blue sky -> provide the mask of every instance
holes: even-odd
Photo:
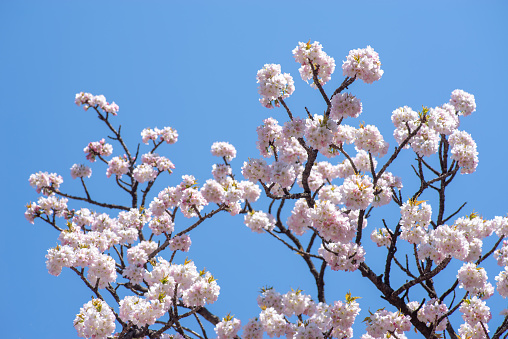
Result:
[[[88,143],[108,136],[105,127],[89,112],[85,112],[73,103],[75,93],[83,91],[103,95],[121,107],[115,125],[121,124],[124,136],[133,149],[140,140],[142,128],[172,126],[181,135],[177,144],[165,147],[158,152],[170,158],[177,167],[173,176],[164,178],[155,191],[178,183],[182,174],[194,174],[202,184],[209,176],[214,160],[209,151],[214,141],[228,141],[237,147],[238,155],[232,164],[236,175],[247,157],[260,157],[255,146],[257,125],[271,115],[282,123],[287,119],[281,109],[268,110],[259,105],[255,74],[266,63],[278,63],[295,78],[296,92],[286,101],[297,116],[304,116],[304,106],[317,113],[324,108],[319,94],[300,79],[291,51],[299,41],[319,41],[338,66],[328,90],[342,81],[340,65],[350,50],[371,45],[379,54],[385,72],[381,80],[371,85],[356,81],[349,89],[362,100],[364,111],[354,126],[362,121],[377,125],[393,148],[391,112],[399,106],[437,106],[448,101],[451,92],[458,87],[475,95],[478,110],[471,116],[462,120],[460,128],[470,133],[477,142],[480,162],[476,174],[459,176],[450,190],[449,211],[467,201],[465,213],[478,212],[487,218],[506,214],[508,182],[506,175],[506,126],[508,122],[504,104],[508,87],[506,4],[500,1],[480,4],[475,1],[433,1],[419,2],[383,1],[345,2],[323,1],[310,5],[308,1],[205,2],[135,1],[1,1],[0,6],[0,109],[4,122],[0,125],[4,157],[1,171],[4,178],[2,201],[4,231],[0,241],[3,301],[0,313],[5,338],[77,338],[72,323],[81,306],[92,296],[68,269],[57,278],[47,274],[44,256],[48,248],[56,246],[58,234],[41,222],[31,225],[24,218],[25,204],[38,198],[27,182],[30,174],[40,171],[57,172],[64,177],[64,190],[77,192],[79,185],[71,179],[69,169],[73,164],[86,162],[82,150]],[[217,315],[234,314],[244,322],[260,313],[255,300],[260,287],[270,285],[282,293],[298,287],[315,296],[315,289],[302,261],[266,235],[253,234],[243,224],[242,217],[219,216],[192,234],[193,245],[189,254],[199,268],[205,267],[220,279],[221,295],[212,308]],[[357,272],[350,274],[327,272],[327,302],[342,299],[347,291],[363,297],[354,337],[363,334],[362,320],[370,309],[382,308],[378,295]],[[96,165],[90,181],[95,195],[107,199],[122,199],[105,178],[105,166]],[[412,158],[408,152],[391,169],[396,174],[412,180],[408,163]],[[375,213],[369,224],[378,228],[381,218],[395,220],[396,216],[388,210]],[[500,268],[495,267],[488,277],[492,284]],[[496,312],[506,306],[506,300],[496,303]],[[266,210],[267,204],[259,203],[254,208]]]

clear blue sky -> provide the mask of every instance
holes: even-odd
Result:
[[[296,115],[304,116],[304,105],[316,113],[324,108],[318,94],[300,79],[291,51],[299,41],[318,40],[339,66],[331,82],[336,85],[342,81],[340,66],[350,49],[372,46],[380,55],[384,76],[371,86],[358,81],[349,89],[363,101],[364,112],[355,125],[361,121],[377,125],[393,147],[391,112],[399,106],[437,106],[448,101],[452,90],[459,88],[476,95],[477,112],[462,121],[460,128],[469,132],[477,142],[480,162],[476,174],[460,177],[451,189],[450,208],[468,202],[465,212],[477,211],[487,218],[506,214],[508,182],[506,175],[506,106],[508,69],[507,56],[508,8],[505,2],[451,1],[382,1],[349,2],[325,1],[312,3],[308,1],[181,1],[1,1],[0,6],[0,110],[4,121],[0,124],[4,158],[1,171],[4,178],[2,200],[3,229],[0,248],[0,289],[3,294],[0,316],[4,338],[76,338],[73,321],[80,308],[92,295],[68,269],[57,279],[46,272],[44,256],[48,248],[56,246],[58,234],[40,221],[31,226],[24,218],[25,204],[38,198],[28,183],[29,174],[40,171],[57,172],[64,177],[63,189],[76,192],[79,185],[71,179],[69,168],[75,163],[86,162],[82,150],[88,143],[108,136],[107,131],[92,114],[74,105],[74,94],[81,91],[102,94],[121,107],[116,121],[132,148],[141,140],[139,134],[143,128],[173,126],[181,135],[178,143],[159,150],[178,166],[174,175],[160,182],[158,189],[178,183],[181,174],[194,174],[202,184],[209,176],[214,160],[209,150],[214,141],[230,141],[239,153],[232,166],[239,176],[244,159],[259,156],[255,147],[256,129],[263,119],[273,116],[281,122],[286,119],[282,110],[267,110],[258,103],[256,72],[266,63],[278,63],[295,78],[296,91],[288,101]],[[193,242],[189,255],[199,268],[205,267],[218,277],[221,293],[218,302],[210,308],[218,315],[234,314],[245,323],[260,313],[255,298],[260,287],[270,285],[282,293],[299,287],[315,296],[315,289],[299,257],[288,252],[268,236],[251,233],[243,224],[242,217],[232,218],[225,216],[213,220],[191,235]],[[348,290],[361,298],[362,313],[357,319],[355,338],[363,334],[362,318],[383,303],[371,303],[379,295],[358,273],[328,273],[326,301],[342,299]],[[96,195],[114,200],[118,191],[103,189],[105,166],[93,166]],[[410,178],[408,164],[399,160],[392,172]],[[369,222],[372,227],[380,227],[380,218],[398,218],[378,212]],[[488,276],[492,284],[499,267]],[[266,209],[267,205],[257,204],[256,209]],[[496,310],[507,305],[503,299]]]

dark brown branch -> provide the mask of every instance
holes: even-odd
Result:
[[[123,206],[112,204],[98,202],[87,198],[79,197],[63,193],[59,191],[58,191],[51,187],[46,187],[50,190],[56,194],[60,196],[75,200],[84,201],[94,205],[114,209],[126,210],[130,210],[130,208]]]
[[[449,257],[444,260],[431,271],[426,273],[415,279],[411,281],[406,283],[394,292],[392,292],[396,295],[400,295],[399,294],[415,285],[419,284],[419,283],[430,279],[436,275],[446,267],[451,260],[451,257]]]
[[[295,252],[303,256],[306,255],[317,259],[324,260],[321,256],[315,255],[307,252],[302,249],[299,249],[294,247],[287,242],[281,238],[276,234],[269,230],[264,230],[268,233],[274,237],[285,245],[290,249]]]
[[[286,110],[290,119],[293,121],[293,116],[291,111],[282,98],[283,97],[279,97],[278,99],[279,101],[283,106]]]
[[[351,77],[346,77],[342,83],[334,92],[331,97],[332,98],[337,94],[342,92],[343,90],[348,88],[356,79],[356,74],[354,77],[350,78]]]
[[[318,67],[314,67],[314,66],[310,59],[308,59],[309,64],[311,67],[313,75],[313,79],[314,83],[320,92],[327,105],[327,112],[325,115],[326,118],[328,118],[331,105],[330,99],[329,99],[324,90],[318,78],[318,74],[319,66]]]

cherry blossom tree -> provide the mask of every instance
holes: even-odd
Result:
[[[73,271],[95,296],[80,309],[73,323],[79,336],[89,338],[209,338],[206,323],[213,324],[217,338],[262,338],[265,334],[271,337],[306,338],[352,338],[354,324],[363,302],[349,292],[343,300],[326,301],[325,296],[325,275],[358,272],[379,291],[386,307],[370,313],[362,338],[404,338],[410,329],[426,338],[499,338],[506,335],[508,328],[508,310],[503,311],[501,324],[489,324],[492,317],[489,305],[508,295],[508,217],[486,220],[476,213],[464,215],[461,207],[451,212],[447,210],[446,191],[457,176],[473,173],[478,165],[477,145],[469,133],[459,129],[460,121],[476,111],[474,96],[462,90],[454,90],[449,101],[438,107],[423,107],[419,111],[406,106],[394,109],[391,116],[397,145],[389,146],[377,127],[361,122],[357,128],[345,123],[358,118],[362,112],[362,100],[346,90],[355,82],[370,84],[383,77],[379,56],[372,47],[351,50],[342,65],[344,79],[337,88],[330,84],[336,66],[334,58],[325,53],[320,42],[300,44],[292,51],[302,79],[321,93],[324,111],[312,114],[305,106],[306,116],[296,117],[286,101],[296,91],[293,77],[276,64],[266,64],[257,74],[261,106],[287,114],[287,121],[281,124],[274,117],[267,117],[257,129],[259,157],[248,158],[240,169],[231,165],[238,152],[229,142],[214,142],[210,152],[220,160],[213,167],[210,179],[200,185],[191,173],[177,179],[170,177],[175,166],[170,159],[156,153],[158,149],[178,142],[178,132],[170,127],[141,130],[142,145],[130,150],[115,122],[119,107],[102,96],[83,92],[76,95],[75,103],[98,117],[107,127],[112,144],[103,139],[91,142],[84,148],[85,157],[92,164],[102,162],[106,168],[106,176],[127,195],[130,205],[96,200],[87,185],[93,169],[85,164],[72,164],[70,177],[82,183],[81,194],[63,191],[63,177],[55,173],[39,172],[30,176],[29,183],[41,195],[36,202],[28,203],[25,215],[29,222],[43,221],[59,232],[59,245],[48,250],[46,265],[50,274],[58,276],[64,268]],[[190,258],[178,263],[175,253],[189,251],[192,233],[219,213],[244,216],[244,224],[254,232],[272,237],[303,260],[315,283],[316,291],[262,289],[257,301],[260,311],[249,320],[211,313],[206,306],[218,301],[220,288],[212,273],[197,267]],[[413,152],[415,159],[411,164],[417,189],[403,192],[403,180],[391,172],[400,152]],[[365,244],[370,242],[385,250],[384,267],[372,267],[365,259]],[[484,263],[495,260],[503,269],[497,272],[495,287],[489,283]],[[374,213],[380,215],[383,227],[373,228],[367,224]],[[384,216],[383,208],[394,205],[400,213]],[[438,279],[445,274],[454,279]]]

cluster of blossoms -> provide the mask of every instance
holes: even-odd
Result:
[[[351,175],[345,179],[343,184],[339,188],[339,192],[343,198],[343,202],[348,209],[358,210],[356,209],[366,209],[370,203],[374,200],[374,188],[371,177],[366,175]]]
[[[162,211],[158,211],[155,207],[151,209],[153,216],[149,223],[149,227],[154,235],[159,235],[164,233],[169,234],[173,233],[174,227],[174,223],[170,216]],[[164,206],[162,206],[162,209],[165,210]],[[158,215],[154,214],[157,213]]]
[[[389,247],[391,243],[392,239],[392,237],[388,229],[384,228],[380,228],[382,229],[374,229],[372,232],[370,237],[373,242],[375,242],[378,247]]]
[[[334,121],[330,119],[326,119],[324,116],[315,114],[312,119],[306,119],[306,126],[304,135],[309,145],[316,149],[320,150],[321,153],[326,155],[328,153],[329,145],[332,143],[334,134],[337,130],[337,125]]]
[[[68,198],[59,198],[54,194],[47,197],[40,197],[37,203],[31,203],[27,205],[27,209],[25,213],[25,217],[29,222],[33,224],[36,217],[39,217],[44,214],[48,217],[54,213],[56,217],[67,217],[69,214],[67,207]]]
[[[71,175],[73,179],[87,177],[89,178],[92,174],[92,172],[91,168],[83,164],[74,164],[71,168]]]
[[[393,111],[391,119],[395,126],[394,137],[399,145],[400,145],[408,138],[410,133],[413,133],[418,128],[416,135],[414,135],[404,147],[406,148],[411,147],[415,153],[421,156],[429,156],[437,152],[440,140],[438,132],[430,127],[422,121],[418,112],[413,111],[410,107],[404,106]],[[427,114],[425,109],[423,114]]]
[[[220,289],[212,275],[208,272],[203,271],[198,272],[192,261],[187,261],[182,265],[175,265],[159,257],[156,262],[151,271],[145,270],[143,278],[149,287],[143,298],[138,296],[128,296],[120,301],[120,309],[119,316],[125,323],[129,321],[138,326],[153,325],[155,321],[166,313],[173,304],[173,298],[180,300],[187,307],[198,307],[215,302],[218,297]]]
[[[459,125],[459,113],[465,116],[470,114],[474,111],[476,106],[472,95],[461,90],[456,90],[452,92],[450,103],[444,104],[440,107],[429,109],[425,107],[421,113],[413,111],[410,107],[404,106],[393,111],[391,119],[395,126],[394,137],[400,146],[418,127],[417,133],[408,142],[405,146],[405,148],[411,147],[419,156],[430,156],[438,151],[440,140],[440,135],[449,136],[448,141],[451,147],[450,154],[451,159],[456,161],[461,168],[461,173],[468,174],[475,172],[478,162],[478,153],[476,149],[476,144],[468,133],[457,129]]]
[[[420,259],[429,258],[436,262],[437,264],[449,257],[452,257],[462,261],[466,259],[469,253],[469,243],[465,236],[465,232],[447,224],[438,226],[436,229],[430,231],[421,242],[418,248],[418,255]]]
[[[498,249],[494,252],[494,256],[499,266],[508,266],[508,240],[504,240],[500,249]]]
[[[227,142],[215,142],[212,144],[211,151],[212,155],[215,156],[224,158],[226,161],[230,161],[236,157],[236,150],[234,146]]]
[[[508,270],[506,266],[504,271],[501,271],[499,275],[495,277],[496,282],[497,280],[496,287],[496,288],[499,294],[505,298],[507,298],[508,296]]]
[[[248,181],[236,181],[231,176],[221,175],[215,172],[216,179],[208,179],[201,189],[198,188],[196,180],[193,176],[186,175],[182,176],[182,182],[175,187],[169,187],[160,192],[150,204],[150,213],[159,218],[160,222],[153,225],[157,232],[166,232],[164,225],[173,225],[165,215],[165,211],[179,206],[180,211],[187,217],[197,216],[197,212],[201,211],[208,203],[225,204],[227,210],[233,215],[238,214],[241,210],[241,203],[246,200],[253,202],[259,199],[261,191],[257,185]],[[236,155],[236,151],[233,146],[227,143],[215,143],[211,150],[213,154],[227,159],[231,159]],[[229,170],[220,170],[223,172],[229,173]],[[217,169],[218,165],[213,168]]]
[[[175,168],[174,164],[167,158],[154,153],[148,153],[141,156],[142,163],[137,166],[132,172],[134,179],[140,183],[156,180],[155,179],[160,173],[166,171],[171,174],[173,169]],[[114,174],[119,178],[121,178],[123,174],[127,174],[130,169],[130,163],[125,155],[122,157],[113,157],[108,163],[108,168],[106,174],[109,177]]]
[[[417,312],[417,316],[420,321],[424,322],[428,325],[433,324],[435,331],[444,331],[446,328],[448,322],[446,318],[439,321],[440,318],[448,312],[448,308],[445,303],[441,303],[438,299],[434,298],[425,303]]]
[[[140,183],[142,183],[155,180],[158,174],[157,170],[152,167],[151,165],[144,163],[139,165],[133,170],[133,175],[134,179]]]
[[[473,296],[479,296],[483,299],[486,299],[493,295],[494,290],[491,284],[487,282],[488,277],[484,268],[478,267],[473,263],[469,262],[470,263],[464,263],[462,267],[458,271],[457,277],[461,288],[463,288]]]
[[[485,339],[489,338],[488,335],[489,331],[488,329],[488,325],[479,322],[475,324],[477,325],[471,326],[471,325],[467,323],[461,324],[461,325],[458,331],[458,335],[462,338],[481,339]]]
[[[47,188],[51,188],[57,190],[63,182],[63,178],[59,175],[55,173],[39,172],[35,174],[31,174],[29,178],[29,184],[34,188],[35,188],[37,193],[41,193],[45,195],[49,195],[53,192]]]
[[[348,117],[357,118],[362,112],[362,104],[360,100],[355,96],[348,93],[338,93],[332,97],[331,102],[330,118],[336,120]]]
[[[119,226],[114,220],[108,220],[102,215],[96,214],[86,215],[89,211],[85,209],[77,212],[72,223],[68,224],[68,229],[61,232],[59,239],[62,244],[48,250],[46,265],[50,274],[57,276],[60,274],[63,267],[77,267],[88,268],[87,276],[90,282],[95,284],[99,280],[99,288],[103,288],[116,280],[117,276],[115,265],[115,260],[107,254],[103,253],[114,245],[122,242]],[[85,233],[82,229],[85,223],[92,225],[92,231]],[[100,229],[100,225],[104,226],[106,222],[108,224],[108,228]]]
[[[424,239],[427,234],[428,227],[431,221],[432,211],[431,206],[425,202],[421,201],[416,201],[415,199],[411,199],[400,207],[401,214],[401,238],[412,244],[420,244]]]
[[[212,175],[216,181],[221,181],[225,179],[227,177],[232,175],[232,171],[231,167],[225,164],[214,164],[212,167]]]
[[[295,166],[292,164],[288,164],[284,162],[280,161],[281,162],[274,162],[270,167],[270,173],[271,171],[270,179],[272,182],[280,185],[280,187],[285,188],[292,186],[296,178],[297,174],[295,170]]]
[[[366,46],[368,48],[351,50],[348,55],[346,61],[344,61],[342,67],[344,76],[352,77],[356,77],[363,80],[366,83],[370,84],[380,79],[384,72],[380,67],[381,65],[378,53],[370,46]]]
[[[479,259],[482,254],[483,239],[489,236],[497,229],[498,225],[492,220],[485,220],[473,212],[471,215],[459,218],[454,222],[453,226],[458,229],[464,232],[466,238],[469,244],[469,253],[465,261],[473,262]]]
[[[99,280],[98,288],[104,288],[110,283],[115,281],[117,277],[114,259],[108,255],[101,253],[97,247],[90,245],[88,247],[76,248],[70,245],[59,246],[59,245],[48,250],[46,265],[50,274],[57,276],[60,274],[63,267],[88,267],[88,271],[87,275],[90,283],[95,284]]]
[[[145,128],[141,133],[143,143],[148,144],[149,139],[155,142],[159,137],[161,142],[164,141],[169,144],[173,144],[177,142],[178,138],[178,134],[176,130],[170,127],[165,127],[162,129],[155,128],[153,129],[149,128]]]
[[[243,337],[250,338],[262,338],[264,333],[271,337],[277,337],[284,336],[303,339],[308,338],[324,338],[323,333],[329,332],[334,338],[353,338],[352,326],[360,310],[356,297],[352,297],[350,293],[347,294],[345,302],[337,301],[330,305],[323,303],[316,303],[307,295],[300,290],[293,290],[283,295],[277,292],[272,288],[262,289],[262,293],[257,300],[262,310],[258,318],[250,320],[243,330]],[[289,321],[294,316],[301,320],[303,316],[309,317],[304,321],[299,321],[296,325]]]
[[[309,208],[305,199],[298,199],[295,203],[293,210],[291,211],[291,215],[287,218],[286,224],[291,231],[298,235],[303,235],[308,228],[308,227],[312,225],[312,221],[310,217],[311,210]]]
[[[132,247],[127,250],[127,258],[128,262],[132,265],[141,266],[145,264],[148,260],[148,256],[159,247],[154,241],[140,241],[137,245]]]
[[[268,108],[279,107],[280,105],[278,98],[284,99],[290,96],[295,90],[294,83],[292,76],[287,73],[281,74],[281,66],[277,64],[265,64],[264,67],[257,72],[257,82],[259,83],[258,92],[261,96],[259,100],[264,107]]]
[[[459,89],[457,89],[452,92],[450,101],[449,103],[454,106],[456,111],[460,112],[462,115],[467,116],[474,112],[476,109],[476,105],[475,100],[473,95]]]
[[[241,320],[237,319],[230,316],[227,316],[220,322],[215,326],[215,331],[217,335],[217,339],[231,339],[235,338],[238,332],[241,328]]]
[[[497,216],[492,220],[491,221],[491,226],[492,228],[496,233],[499,237],[503,237],[508,236],[508,217],[503,217]]]
[[[387,153],[389,145],[383,138],[377,127],[370,125],[365,126],[361,125],[356,134],[355,144],[358,149],[367,151],[374,155],[381,157]]]
[[[453,106],[449,104],[445,104],[440,107],[437,107],[429,109],[427,119],[429,127],[434,130],[439,134],[450,135],[458,128],[459,124],[459,119],[457,115]]]
[[[259,179],[263,182],[269,182],[271,176],[270,169],[267,165],[266,161],[263,159],[259,159],[251,158],[248,162],[244,162],[244,166],[242,168],[242,174],[244,177],[252,182],[257,182]]]
[[[268,118],[263,120],[263,124],[256,129],[258,137],[258,142],[257,140],[256,145],[260,152],[263,157],[267,158],[274,154],[275,147],[280,145],[279,140],[281,140],[281,136],[282,128],[274,118]]]
[[[111,177],[111,175],[116,175],[119,179],[123,175],[128,173],[129,172],[130,164],[126,156],[122,157],[118,156],[117,157],[113,157],[108,163],[108,168],[106,172],[107,178]]]
[[[88,110],[89,107],[100,108],[105,112],[109,113],[116,116],[119,109],[119,106],[114,102],[110,104],[106,100],[106,98],[102,95],[95,96],[89,93],[80,92],[76,94],[75,98],[75,102],[78,106],[83,105],[84,109]]]
[[[355,271],[365,259],[365,251],[362,246],[350,242],[348,243],[328,243],[325,248],[322,244],[318,251],[318,254],[323,257],[332,270]]]
[[[94,142],[90,142],[87,147],[84,148],[84,152],[86,153],[86,159],[90,161],[91,162],[95,162],[98,155],[100,157],[105,156],[109,156],[113,153],[113,148],[111,144],[105,143],[105,139],[101,139],[100,141]]]
[[[337,242],[346,243],[352,240],[357,231],[351,224],[348,215],[337,209],[336,205],[328,201],[321,201],[319,200],[310,212],[310,219],[312,223],[311,225],[315,228],[324,239],[331,242]]]
[[[142,163],[151,166],[155,168],[160,172],[168,171],[170,175],[175,167],[175,165],[167,158],[163,156],[159,156],[158,154],[154,153],[148,153],[143,155],[142,156]]]
[[[383,309],[377,311],[365,319],[367,326],[366,330],[368,336],[362,336],[363,339],[378,338],[388,338],[393,335],[398,338],[405,338],[404,332],[410,331],[411,327],[410,317],[402,314],[401,312],[391,312]]]
[[[246,214],[244,218],[244,222],[252,231],[257,233],[261,233],[265,230],[272,230],[275,225],[275,219],[273,216],[260,211],[254,211]]]
[[[105,302],[100,299],[93,299],[87,303],[81,308],[74,321],[74,326],[78,333],[78,336],[86,338],[105,339],[111,335],[114,331],[116,326],[115,323],[115,316],[112,310]]]
[[[190,238],[187,234],[183,234],[179,236],[176,236],[170,240],[169,245],[170,250],[173,251],[177,251],[179,250],[183,252],[188,252],[192,243]]]
[[[459,166],[461,166],[461,173],[469,174],[474,172],[478,164],[478,153],[476,149],[476,143],[467,132],[457,130],[450,136],[449,141],[451,147],[451,158],[458,162]]]
[[[492,316],[489,308],[484,300],[482,300],[475,296],[471,297],[473,298],[464,299],[459,309],[466,324],[460,325],[459,334],[461,330],[464,332],[469,332],[477,327],[481,329],[482,323],[484,328],[488,330],[488,326],[487,323],[491,320]],[[481,338],[485,337],[484,331],[480,331],[479,335]]]
[[[320,43],[316,41],[311,44],[309,39],[308,43],[299,42],[297,47],[292,52],[296,62],[301,64],[299,71],[302,79],[307,82],[313,78],[313,69],[318,71],[317,72],[318,79],[321,85],[322,85],[329,81],[335,69],[335,60],[324,52]],[[313,82],[312,87],[317,87]]]

